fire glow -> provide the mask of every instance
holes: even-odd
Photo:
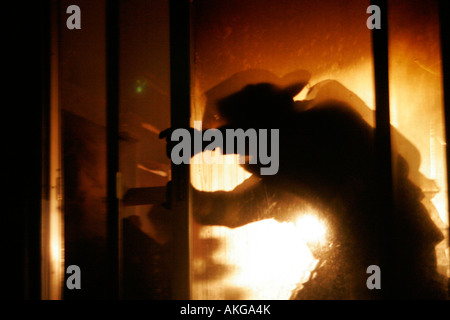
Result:
[[[204,271],[208,267],[203,259],[194,257],[193,268],[193,299],[217,299],[230,298],[225,292],[232,289],[240,293],[231,299],[288,299],[295,288],[307,281],[312,271],[316,267],[318,260],[314,258],[307,243],[324,240],[326,233],[326,227],[323,222],[319,221],[315,212],[299,212],[299,218],[292,222],[279,222],[273,219],[268,219],[252,223],[233,229],[220,226],[200,226],[198,237],[204,240],[212,239],[220,241],[223,245],[209,253],[213,264],[229,266],[232,271],[223,277],[205,281],[196,279],[195,275]],[[230,190],[252,175],[238,165],[237,155],[223,155],[231,159],[226,159],[222,165],[212,164],[191,164],[192,183],[195,188],[206,191]],[[199,172],[205,174],[213,172],[223,174],[224,181],[206,187]],[[199,257],[205,256],[203,252],[198,252]],[[193,247],[194,251],[203,249]],[[235,163],[229,163],[234,159]],[[217,181],[222,179],[213,179]]]

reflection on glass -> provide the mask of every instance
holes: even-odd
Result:
[[[170,211],[161,205],[165,199],[160,199],[150,192],[145,194],[146,188],[157,187],[164,188],[170,179],[170,161],[167,157],[164,142],[158,138],[159,133],[170,126],[170,63],[169,40],[169,1],[165,0],[154,1],[138,0],[120,1],[120,55],[119,140],[119,165],[121,176],[121,186],[124,197],[120,207],[120,214],[122,226],[122,285],[124,299],[170,299],[170,277],[167,259],[169,255],[168,243],[170,239]],[[137,195],[131,203],[127,196],[131,193]]]
[[[389,77],[391,117],[392,125],[408,139],[416,149],[407,148],[404,142],[393,137],[393,144],[405,158],[408,162],[410,169],[410,178],[416,185],[420,187],[424,195],[422,202],[427,209],[434,223],[439,227],[445,238],[436,248],[439,272],[449,277],[448,234],[448,216],[445,130],[444,123],[441,67],[438,1],[429,1],[412,5],[407,1],[396,1],[390,3],[389,20],[390,27],[389,32],[389,64],[390,72]]]

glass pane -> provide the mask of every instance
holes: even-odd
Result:
[[[105,64],[105,1],[81,1],[77,4],[82,8],[82,28],[78,30],[69,30],[65,25],[66,9],[73,3],[61,0],[59,16],[61,20],[59,45],[60,93],[63,156],[64,210],[65,266],[76,265],[81,268],[83,290],[70,290],[64,285],[64,299],[107,298],[108,279],[105,272],[107,268],[106,253],[106,135]]]
[[[123,298],[128,299],[170,299],[170,284],[166,258],[168,253],[167,243],[169,238],[169,211],[162,206],[163,200],[150,204],[149,199],[155,196],[151,193],[142,195],[138,188],[165,187],[170,178],[170,160],[166,155],[165,142],[157,137],[159,132],[170,127],[170,74],[169,29],[169,9],[167,0],[150,1],[142,0],[120,1],[120,70],[119,133],[120,137],[119,154],[119,162],[122,190],[124,197],[120,211],[123,226]],[[141,194],[135,202],[129,203],[127,193]]]
[[[399,236],[409,238],[402,251],[405,257],[412,253],[423,256],[422,261],[398,267],[414,273],[415,278],[431,277],[440,280],[444,297],[447,290],[446,279],[435,274],[427,275],[424,268],[436,268],[440,275],[449,277],[448,234],[448,206],[447,193],[446,152],[440,46],[438,1],[428,1],[424,3],[416,1],[389,1],[390,8],[389,15],[389,74],[391,122],[401,135],[392,136],[393,145],[406,161],[407,165],[401,159],[394,163],[396,193],[400,196],[396,207],[409,209],[409,216],[418,219],[416,227],[427,236],[422,239],[405,232]],[[408,284],[413,288],[409,291],[422,290],[425,298],[439,293],[421,287],[417,284]],[[411,185],[405,185],[408,179]],[[421,243],[416,242],[420,239]]]
[[[345,284],[351,275],[351,264],[342,258],[345,250],[338,248],[348,235],[342,233],[339,241],[331,240],[338,232],[339,224],[333,214],[343,207],[342,199],[325,196],[326,177],[321,173],[303,171],[311,184],[310,188],[279,191],[270,187],[282,183],[278,175],[263,178],[267,183],[261,184],[259,178],[238,164],[235,155],[223,156],[235,163],[215,164],[202,163],[198,154],[200,164],[191,164],[191,182],[194,187],[192,241],[192,298],[197,299],[260,299],[341,298],[358,297],[358,293]],[[217,108],[216,102],[240,90],[249,84],[267,82],[285,89],[294,84],[305,83],[303,90],[292,91],[290,96],[299,112],[315,109],[335,100],[331,105],[347,105],[364,119],[355,116],[359,132],[370,134],[373,123],[374,96],[373,89],[373,66],[370,30],[366,26],[368,1],[351,2],[333,1],[209,1],[195,0],[193,4],[193,90],[192,125],[200,125],[196,121],[202,121],[202,128],[216,128],[227,123]],[[295,136],[279,143],[293,146],[280,151],[280,170],[285,170],[282,164],[314,166],[320,161],[333,175],[340,170],[328,149],[333,133],[319,119],[314,125],[291,123],[290,133],[296,134],[316,132],[322,137],[321,128],[330,136],[324,136],[323,145],[296,141]],[[265,108],[247,111],[245,102],[240,109],[229,117],[240,123],[260,117],[282,115],[284,121],[289,122],[288,116],[276,108],[263,115]],[[315,200],[308,194],[311,189],[328,202]],[[265,105],[265,100],[255,94],[246,97]],[[365,282],[366,269],[361,268],[358,274]],[[358,142],[362,148],[371,148],[371,143]],[[344,143],[348,148],[348,155],[355,154],[349,143]],[[326,289],[318,291],[316,285],[325,285]],[[208,198],[222,201],[215,205]],[[268,95],[267,91],[262,90],[261,95]],[[264,187],[252,188],[253,184]],[[290,174],[284,171],[284,178]],[[299,173],[292,171],[292,177]],[[306,148],[300,151],[296,147]]]

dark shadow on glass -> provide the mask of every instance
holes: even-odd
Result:
[[[273,218],[279,221],[290,221],[297,217],[302,207],[313,206],[321,218],[328,223],[327,245],[311,249],[319,262],[309,281],[292,292],[291,299],[364,299],[381,298],[380,290],[369,290],[366,285],[368,265],[379,265],[379,236],[384,231],[377,205],[377,176],[374,153],[374,128],[369,124],[374,113],[353,93],[337,82],[331,80],[322,82],[310,89],[306,100],[298,101],[292,100],[306,85],[309,79],[309,72],[298,71],[280,79],[266,71],[252,70],[237,74],[207,92],[207,106],[203,123],[204,127],[256,129],[280,129],[279,172],[274,175],[260,176],[261,164],[244,164],[245,169],[252,173],[251,177],[231,191],[203,192],[192,188],[194,205],[193,213],[199,223],[207,225],[221,225],[233,228],[264,219]],[[422,201],[425,195],[416,184],[433,183],[418,172],[420,157],[419,151],[393,128],[393,133],[408,154],[409,163],[396,151],[394,157],[396,172],[395,198],[396,212],[392,220],[395,237],[390,241],[397,258],[395,266],[395,292],[397,297],[409,299],[443,299],[447,297],[447,279],[437,272],[435,246],[445,237],[432,220]]]

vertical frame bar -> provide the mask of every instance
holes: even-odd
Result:
[[[59,33],[60,23],[59,19],[60,9],[58,1],[51,1],[51,41],[50,72],[49,76],[50,84],[50,94],[48,118],[49,121],[48,126],[48,161],[49,165],[47,175],[42,177],[44,181],[48,178],[48,198],[43,201],[41,225],[42,231],[42,287],[41,295],[42,299],[58,300],[62,299],[62,287],[64,279],[64,221],[62,209],[62,173],[61,152],[62,148],[61,141],[61,114],[59,88]]]
[[[117,178],[119,170],[119,96],[119,2],[116,0],[107,0],[106,3],[106,107],[107,147],[107,238],[109,291],[110,299],[120,299],[120,264],[119,235],[120,231],[119,210],[119,201],[117,197]]]
[[[449,145],[450,141],[450,59],[449,61],[450,53],[450,15],[445,5],[446,1],[440,0],[439,3],[439,19],[440,27],[441,47],[443,86],[443,98],[444,108],[445,126],[447,170],[447,176],[450,171],[450,149]],[[448,198],[450,200],[450,180],[448,176],[447,180]],[[448,213],[450,220],[450,209]],[[450,283],[449,285],[449,292],[450,290]],[[450,239],[449,241],[449,247],[450,245]]]
[[[171,102],[171,127],[188,127],[190,123],[190,32],[190,4],[189,0],[170,0],[169,4],[170,26],[170,48]],[[189,205],[189,164],[183,164],[176,166],[172,164],[172,202],[171,204],[174,215],[173,224],[172,255],[172,298],[178,300],[190,299],[190,258]]]
[[[393,187],[390,121],[389,96],[389,76],[388,71],[389,67],[388,52],[388,5],[386,0],[372,0],[370,4],[379,6],[381,13],[381,29],[372,29],[372,35],[374,62],[375,92],[375,103],[376,107],[375,116],[375,139],[376,161],[379,178],[377,182],[379,201],[379,211],[381,216],[380,237],[380,266],[382,274],[383,284],[382,297],[388,299],[393,297],[393,270],[395,263],[394,256],[390,244],[393,234],[391,223],[394,212],[393,207]]]

